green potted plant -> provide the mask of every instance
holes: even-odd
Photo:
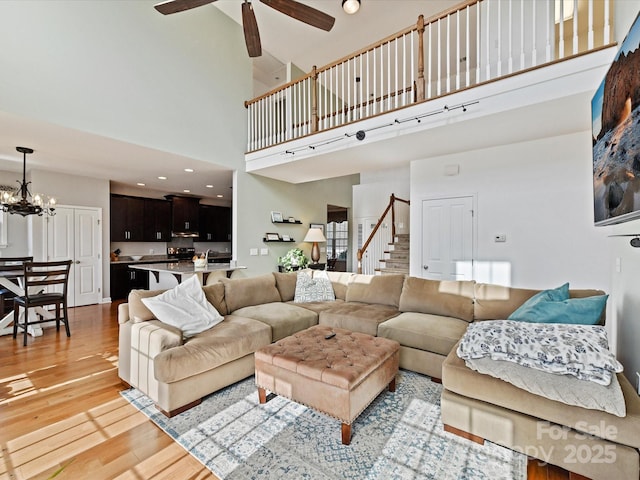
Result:
[[[287,252],[284,256],[278,258],[278,262],[281,268],[281,272],[290,272],[299,269],[303,269],[308,265],[309,261],[303,251],[299,248],[293,248]]]

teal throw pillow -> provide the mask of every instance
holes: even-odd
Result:
[[[566,283],[554,289],[544,290],[536,294],[525,302],[509,316],[508,320],[519,320],[528,321],[523,317],[523,313],[528,313],[536,305],[542,302],[547,302],[554,301],[552,302],[563,301],[569,299],[569,283]]]
[[[601,295],[588,297],[567,299],[562,301],[543,301],[524,309],[521,307],[509,317],[509,320],[515,320],[534,323],[552,323],[573,324],[596,325],[600,323],[600,319],[609,295]],[[514,317],[515,313],[519,314]]]

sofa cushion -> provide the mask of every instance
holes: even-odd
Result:
[[[201,286],[200,281],[197,276],[193,275],[175,287],[157,296],[140,299],[153,312],[156,318],[162,322],[180,329],[185,337],[190,337],[211,328],[223,320],[223,316],[207,300]]]
[[[323,311],[332,309],[336,304],[345,302],[342,300],[337,299],[333,301],[302,302],[304,303],[292,302],[296,305],[312,311],[318,314]]]
[[[208,302],[212,304],[213,306],[220,314],[225,315],[229,313],[227,307],[225,299],[225,289],[223,284],[219,282],[201,287]]]
[[[291,301],[294,299],[296,287],[297,276],[297,272],[289,272],[285,273],[277,272],[273,272],[274,277],[276,282],[276,288],[277,288],[281,298],[281,301],[286,302]]]
[[[473,299],[475,281],[443,281],[424,279],[416,277],[406,277],[400,298],[399,309],[403,312],[415,312],[459,318],[469,322],[473,321],[474,306]]]
[[[393,306],[377,304],[371,304],[348,302],[338,302],[332,308],[321,311],[319,317],[319,324],[346,329],[371,335],[376,336],[379,324],[399,314],[399,311]]]
[[[360,302],[364,303],[386,305],[394,307],[398,307],[405,276],[401,274],[379,275],[374,275],[356,274],[350,278],[345,297],[346,302]]]
[[[262,347],[271,343],[271,330],[269,326],[259,321],[234,315],[228,315],[224,321],[214,327],[191,338],[183,345],[160,352],[154,359],[154,375],[159,382],[172,383],[210,370],[251,353]]]
[[[436,315],[425,313],[405,312],[378,325],[378,336],[398,341],[401,345],[435,353],[446,356],[463,335],[468,326],[467,321],[452,317]]]
[[[466,366],[474,370],[508,382],[529,392],[570,405],[601,410],[623,418],[626,414],[626,408],[624,399],[617,375],[612,375],[610,384],[605,386],[589,381],[582,381],[570,375],[561,375],[544,372],[536,369],[525,367],[509,361],[492,360],[491,358],[465,359]]]
[[[234,279],[223,279],[219,280],[225,285],[225,299],[229,313],[232,313],[241,308],[248,306],[252,306],[281,301],[280,293],[276,287],[275,278],[272,273],[253,277]]]
[[[154,297],[161,294],[167,290],[163,289],[161,290],[131,290],[128,296],[129,317],[133,323],[137,323],[155,319],[155,315],[147,307],[142,301],[143,298],[147,298]]]
[[[328,271],[326,273],[332,283],[333,288],[336,299],[342,300],[346,300],[346,294],[348,285],[351,279],[354,275],[353,273]]]
[[[515,288],[491,284],[476,283],[475,288],[474,320],[506,319],[511,314],[526,301],[538,293],[538,290]]]
[[[291,303],[274,302],[254,306],[244,307],[235,311],[233,315],[237,315],[258,320],[270,326],[272,331],[272,340],[276,341],[299,331],[310,327],[318,323],[318,314],[308,309],[303,308]]]
[[[563,425],[619,443],[640,449],[640,398],[623,374],[618,374],[618,379],[625,398],[627,416],[620,417],[600,411],[566,404],[535,395],[502,380],[472,370],[466,366],[464,360],[459,358],[454,347],[443,363],[442,380],[444,388],[455,393],[529,415],[533,417]]]

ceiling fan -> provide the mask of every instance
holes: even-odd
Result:
[[[288,16],[323,30],[330,31],[334,24],[335,18],[316,9],[293,0],[259,0],[263,3]],[[251,1],[245,0],[242,4],[242,17],[245,40],[249,57],[258,57],[262,54],[259,32]],[[215,2],[217,0],[168,0],[153,6],[157,11],[165,15],[171,14],[187,10]]]

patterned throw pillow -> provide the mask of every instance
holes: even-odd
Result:
[[[335,296],[331,282],[325,271],[315,271],[315,274],[312,276],[311,272],[303,271],[299,271],[297,276],[294,302],[299,303],[319,301],[335,301]]]

